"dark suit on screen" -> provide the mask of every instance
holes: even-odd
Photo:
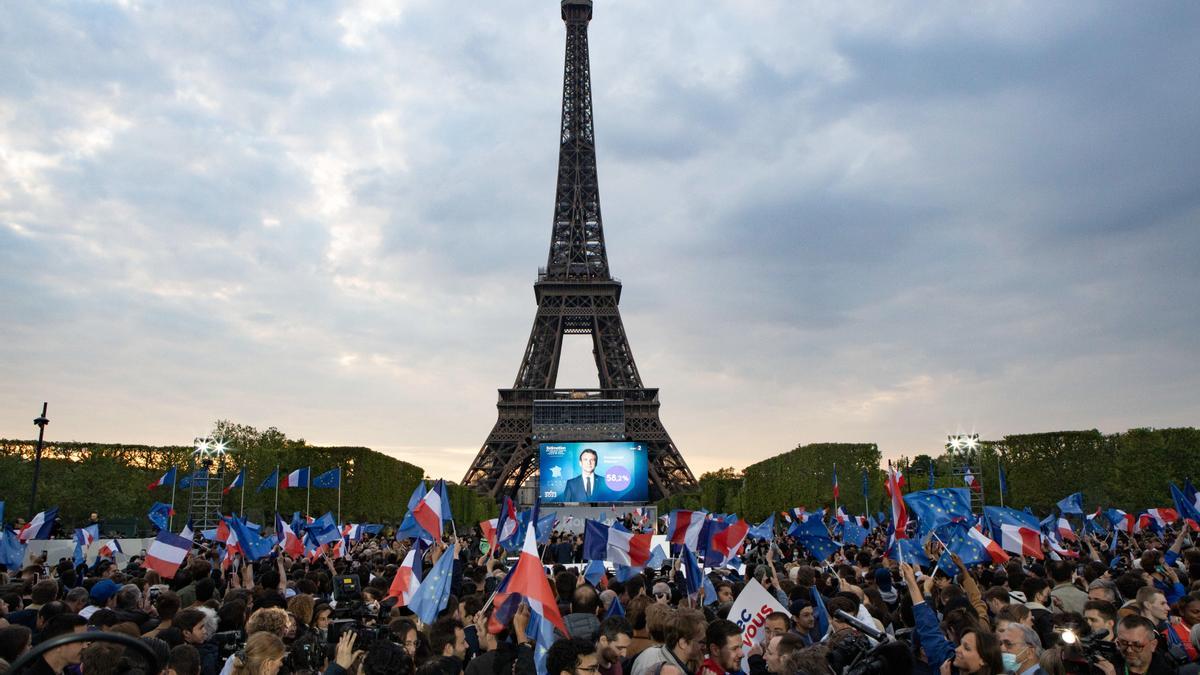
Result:
[[[586,493],[584,482],[584,476],[580,475],[567,480],[565,487],[563,501],[568,502],[606,501],[610,499],[611,495],[603,483],[603,478],[597,474],[592,474],[592,491],[590,496]]]

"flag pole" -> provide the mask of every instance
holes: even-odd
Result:
[[[1003,476],[1003,469],[1002,464],[998,461],[998,477],[1000,481],[1000,503],[1001,507],[1004,507],[1004,490],[1007,486]]]
[[[339,526],[342,523],[341,516],[342,483],[341,467],[339,465],[337,474],[338,480],[338,503],[337,510],[338,516],[337,516]]]
[[[307,487],[306,504],[306,515],[310,515],[311,493],[311,482],[312,484],[311,475],[311,467],[309,467],[306,483]]]
[[[173,519],[175,499],[176,485],[178,481],[177,470],[172,478],[171,506],[168,515],[168,530],[173,532]],[[174,470],[177,467],[173,467]]]
[[[835,519],[837,515],[838,505],[838,497],[837,492],[838,492],[836,463],[833,464],[834,482],[834,497],[833,501],[834,503]]]
[[[277,467],[275,473],[275,492],[274,509],[277,516],[278,514],[278,507],[279,485],[279,478],[280,465],[277,464]]]
[[[244,507],[245,495],[246,482],[248,477],[245,472],[245,467],[243,467],[242,472],[241,506],[241,512],[244,513],[245,511]]]

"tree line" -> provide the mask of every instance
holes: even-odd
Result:
[[[343,522],[397,523],[404,516],[410,495],[425,473],[421,467],[364,447],[316,447],[301,439],[291,439],[274,427],[264,430],[223,420],[216,423],[210,437],[228,443],[222,488],[229,484],[242,467],[246,467],[245,512],[253,519],[266,521],[274,517],[275,489],[256,489],[279,466],[282,472],[311,466],[311,478],[334,467],[342,467],[341,513]],[[43,449],[36,510],[57,506],[65,527],[83,523],[94,510],[106,521],[121,519],[138,523],[143,530],[150,524],[145,515],[154,501],[170,502],[171,490],[167,485],[150,491],[146,488],[172,466],[179,466],[178,481],[190,472],[194,447],[66,442],[47,442]],[[36,441],[0,439],[0,501],[6,501],[5,520],[12,521],[27,514]],[[496,514],[496,506],[467,488],[447,483],[449,497],[456,522],[470,526]],[[314,515],[337,510],[338,490],[313,488],[311,495],[311,510]],[[279,489],[279,511],[285,514],[305,510],[306,489]],[[176,523],[188,513],[189,490],[175,488]],[[223,512],[241,511],[242,491],[236,488],[223,498]]]
[[[931,463],[935,487],[965,487],[960,468],[969,463],[978,468],[987,505],[1001,503],[999,476],[1003,467],[1009,492],[1002,497],[1006,505],[1048,513],[1058,500],[1073,492],[1083,492],[1087,509],[1114,507],[1129,511],[1171,505],[1168,483],[1200,477],[1200,429],[1184,428],[1137,428],[1107,435],[1095,430],[1009,435],[994,441],[982,441],[970,456],[958,451],[902,456],[896,463],[906,477],[906,492],[928,488]],[[812,509],[833,507],[832,474],[836,463],[840,486],[839,504],[852,514],[887,512],[890,508],[884,488],[885,472],[877,445],[870,443],[819,443],[800,446],[737,471],[731,468],[702,474],[699,493],[675,496],[658,504],[662,513],[676,508],[703,509],[716,513],[737,513],[755,521],[799,505]],[[868,499],[863,498],[862,473],[867,472]]]

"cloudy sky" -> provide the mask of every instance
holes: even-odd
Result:
[[[600,182],[610,263],[625,285],[622,313],[643,379],[661,390],[663,420],[695,472],[747,464],[809,441],[873,441],[889,456],[936,451],[948,432],[976,430],[986,438],[1028,431],[1200,424],[1200,5],[1193,3],[887,3],[596,0],[591,49]],[[53,440],[185,444],[223,417],[326,444],[371,446],[425,467],[431,475],[459,479],[495,421],[495,390],[512,384],[534,314],[532,281],[548,250],[556,160],[564,31],[554,0],[464,3],[431,0],[195,3],[196,2],[6,2],[0,11],[0,437],[31,437],[41,401],[49,401]],[[568,340],[560,386],[595,385],[587,337]]]

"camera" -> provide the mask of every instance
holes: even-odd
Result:
[[[331,646],[336,644],[346,632],[353,632],[356,636],[354,649],[366,651],[378,640],[386,640],[389,636],[388,626],[365,626],[353,619],[335,619],[330,621],[328,632],[328,642]]]
[[[315,633],[310,633],[292,644],[284,661],[282,671],[292,673],[314,673],[321,672],[325,667],[327,661],[333,654],[333,646],[325,644],[318,639]]]
[[[232,656],[244,647],[246,636],[241,630],[230,630],[213,633],[212,641],[217,645],[220,658],[222,661]]]
[[[1085,675],[1099,671],[1094,666],[1097,660],[1102,659],[1114,664],[1119,664],[1123,662],[1115,643],[1104,639],[1104,635],[1098,632],[1081,636],[1070,630],[1064,630],[1059,638],[1063,644],[1062,653],[1062,662],[1066,673]]]

